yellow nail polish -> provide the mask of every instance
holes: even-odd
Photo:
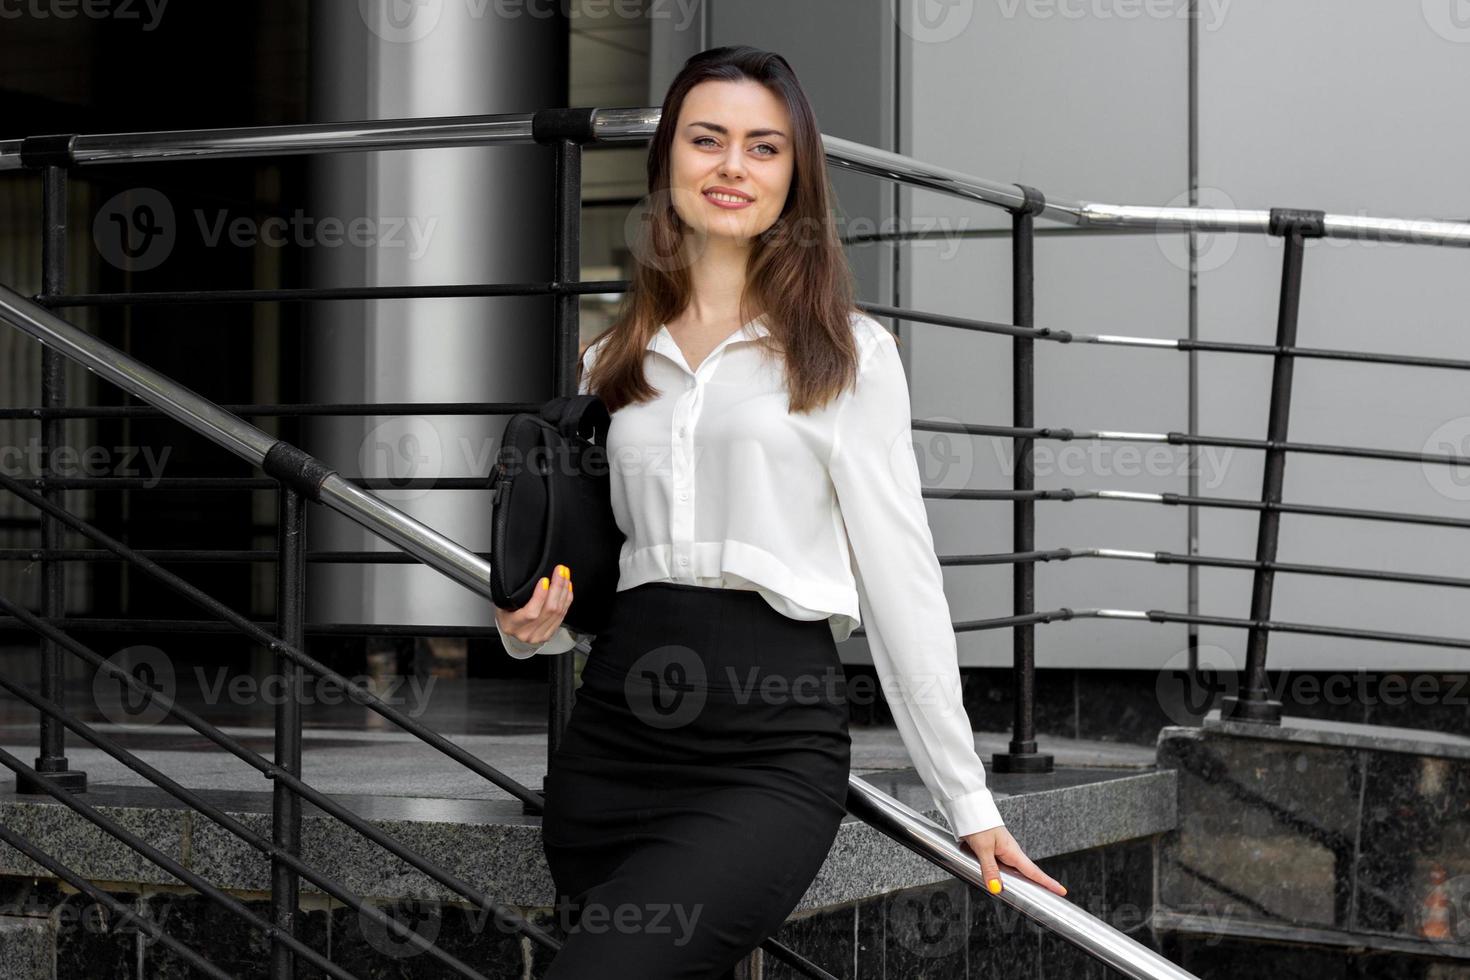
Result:
[[[543,577],[538,584],[538,589],[544,589],[549,588],[550,581],[548,577]]]
[[[570,572],[569,567],[562,565],[558,567],[558,571],[564,579],[570,579]]]
[[[988,883],[988,889],[993,894],[999,894],[1002,890],[1002,884],[999,878],[991,879]]]

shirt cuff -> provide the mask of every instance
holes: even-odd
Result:
[[[989,788],[976,791],[954,799],[935,800],[950,824],[957,841],[967,836],[997,827],[1004,827],[1004,822]]]
[[[561,626],[550,639],[538,645],[526,643],[504,632],[500,632],[502,643],[508,655],[515,659],[528,659],[539,654],[549,655],[563,653],[572,648],[576,643],[577,639],[566,626]]]

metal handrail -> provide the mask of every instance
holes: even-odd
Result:
[[[134,358],[78,328],[43,307],[0,284],[0,318],[137,397],[163,410],[165,414],[225,449],[258,466],[265,466],[266,455],[281,441]],[[330,471],[316,486],[312,498],[359,524],[480,595],[491,599],[489,561]]]
[[[1007,904],[1119,972],[1141,980],[1199,980],[1194,975],[1075,904],[1024,877],[1001,869],[1002,892],[991,897]],[[982,870],[974,856],[953,839],[951,831],[874,787],[860,776],[849,775],[848,809],[894,840],[990,896]]]
[[[34,140],[64,141],[69,162],[79,166],[404,149],[535,143],[535,113],[508,114],[304,124],[238,128],[38,137]],[[1017,184],[977,176],[825,134],[821,137],[829,164],[1004,209],[1021,208],[1036,190]],[[1036,216],[1062,223],[1093,228],[1271,233],[1271,210],[1127,205],[1047,197]],[[1470,247],[1470,221],[1323,214],[1323,237]],[[653,135],[661,115],[660,107],[594,108],[589,145],[645,142]],[[0,172],[24,169],[28,140],[0,140]]]
[[[174,419],[256,465],[265,465],[267,454],[282,442],[6,287],[0,285],[0,318],[139,398],[157,406]],[[316,499],[479,594],[489,597],[489,562],[332,473],[321,478]],[[1171,980],[1192,976],[1067,900],[1014,875],[1002,871],[1002,900],[1120,971],[1143,980]],[[984,887],[983,870],[974,855],[962,849],[942,827],[849,774],[849,810],[895,840],[974,886]],[[101,658],[88,657],[81,646],[13,605],[9,610],[103,670]],[[321,807],[331,801],[286,773],[274,774]],[[114,668],[120,682],[132,682],[130,675]],[[200,719],[191,719],[204,731],[210,727]],[[143,696],[152,692],[133,681]],[[0,754],[0,764],[13,762]]]

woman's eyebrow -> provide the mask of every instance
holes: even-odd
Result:
[[[784,132],[777,129],[754,129],[746,133],[747,138],[754,138],[766,136],[775,136],[783,138],[788,138]],[[701,126],[723,135],[728,135],[729,131],[726,127],[712,122],[698,121],[689,123],[689,127]]]

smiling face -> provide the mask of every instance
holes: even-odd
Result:
[[[785,103],[763,85],[752,80],[703,82],[690,89],[683,101],[672,145],[670,179],[674,208],[694,235],[728,238],[743,242],[768,229],[783,212],[794,172],[792,126]]]

